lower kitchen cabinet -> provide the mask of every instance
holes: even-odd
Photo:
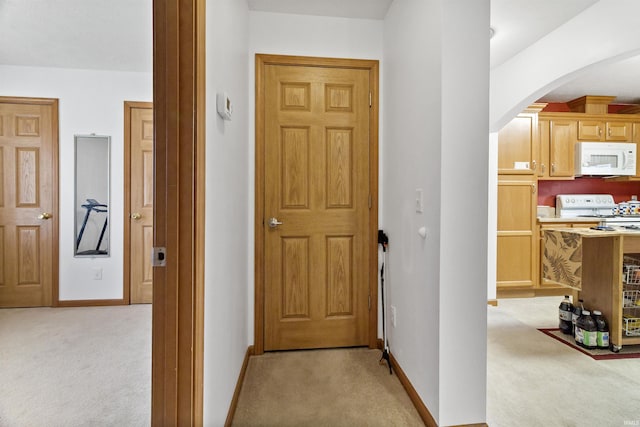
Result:
[[[536,284],[538,272],[536,250],[538,246],[538,236],[536,229],[537,182],[533,176],[509,176],[501,175],[498,179],[497,258],[497,292],[499,298],[502,290],[532,290]]]

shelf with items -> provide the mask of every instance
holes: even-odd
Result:
[[[640,257],[625,255],[623,267],[623,291],[622,296],[623,320],[622,328],[625,336],[630,337],[636,337],[640,336]]]
[[[636,285],[625,285],[623,293],[623,323],[622,327],[625,336],[630,337],[636,337],[640,336],[640,290],[630,288],[638,286]]]

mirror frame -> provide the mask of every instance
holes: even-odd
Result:
[[[110,257],[111,249],[110,228],[111,230],[110,211],[110,186],[111,166],[111,137],[106,135],[88,134],[90,135],[76,134],[74,137],[74,248],[73,252],[75,257],[87,258],[106,257]],[[94,199],[89,199],[79,200],[78,190],[79,178],[78,174],[79,164],[79,144],[82,144],[85,139],[103,140],[106,145],[106,176],[105,180],[106,188],[105,192],[106,196],[106,201],[98,201]],[[98,244],[95,250],[78,251],[80,242],[84,236],[85,227],[88,220],[94,212],[97,214],[106,213],[106,217],[103,223],[102,229],[98,240]],[[86,209],[85,215],[81,217],[80,209]],[[105,244],[105,236],[106,238],[106,249],[101,249]],[[83,221],[82,225],[78,224]]]

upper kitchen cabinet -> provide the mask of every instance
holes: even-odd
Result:
[[[608,115],[609,104],[616,98],[612,96],[584,96],[566,103],[573,113],[584,113],[584,115],[594,115],[597,117],[577,117],[578,125],[578,132],[577,139],[580,141],[630,141],[632,137],[632,123],[623,119],[621,120],[611,120],[612,115]]]
[[[611,121],[589,120],[578,120],[578,140],[583,141],[618,141],[622,142],[631,141],[632,137],[632,123],[624,121]]]
[[[577,140],[577,125],[575,120],[562,118],[562,114],[552,113],[541,113],[539,119],[541,154],[541,164],[538,170],[538,179],[563,180],[574,179],[574,147]]]
[[[537,170],[540,161],[540,149],[538,129],[538,114],[547,104],[533,104],[517,116],[503,128],[499,131],[498,138],[498,174],[535,175]]]
[[[573,179],[574,175],[574,148],[576,141],[577,130],[576,122],[572,120],[554,119],[549,121],[549,177],[556,179],[560,178],[569,179]]]

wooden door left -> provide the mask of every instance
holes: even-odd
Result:
[[[0,98],[0,307],[27,307],[50,306],[57,301],[58,275],[58,103],[56,99]]]
[[[125,102],[125,166],[126,170],[125,185],[126,204],[125,209],[128,213],[128,223],[125,229],[125,239],[129,241],[125,259],[125,282],[129,282],[130,304],[152,303],[153,293],[153,278],[151,260],[151,252],[153,245],[153,177],[154,170],[153,151],[153,103],[133,102]]]

